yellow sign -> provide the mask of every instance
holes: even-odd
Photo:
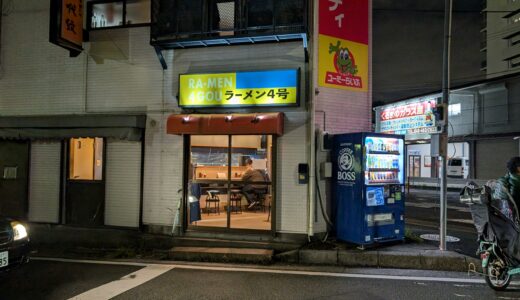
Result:
[[[319,38],[319,85],[321,86],[354,91],[368,91],[368,45],[332,37],[320,33]]]
[[[251,72],[222,73],[206,74],[190,74],[180,75],[179,102],[179,106],[184,107],[189,107],[262,106],[286,106],[298,104],[298,70],[290,70],[259,71]]]

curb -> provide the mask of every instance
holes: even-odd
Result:
[[[467,272],[470,264],[474,264],[477,268],[480,264],[478,259],[469,257],[452,251],[428,250],[422,250],[414,251],[376,250],[365,251],[357,250],[298,250],[291,253],[283,253],[276,256],[278,260],[288,263],[297,263],[307,265],[325,265],[351,267],[393,268],[400,269],[416,269],[446,271]]]

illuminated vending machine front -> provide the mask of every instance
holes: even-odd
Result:
[[[399,240],[404,238],[404,138],[398,135],[390,135],[370,133],[354,133],[334,135],[334,177],[333,189],[336,223],[337,237],[342,240],[362,245]]]

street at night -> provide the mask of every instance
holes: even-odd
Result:
[[[508,291],[496,293],[487,287],[482,278],[462,273],[408,270],[376,269],[352,269],[328,267],[293,267],[283,266],[261,267],[225,265],[219,264],[189,264],[106,262],[90,262],[34,260],[14,274],[0,281],[1,299],[109,299],[222,299],[455,299],[459,298],[472,299],[514,299],[520,297],[520,286],[514,282]]]
[[[411,188],[407,198],[405,214],[406,214],[407,228],[417,236],[424,234],[439,234],[440,214],[439,195],[439,191],[434,189],[415,189]],[[468,205],[460,203],[459,198],[459,192],[450,190],[448,193],[448,205],[447,207],[448,215],[447,231],[448,235],[460,239],[460,241],[447,243],[448,249],[454,251],[476,258],[476,251],[478,247],[477,235],[470,212]],[[424,240],[425,243],[438,245],[439,241],[430,241]]]

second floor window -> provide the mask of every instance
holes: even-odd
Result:
[[[152,0],[152,39],[159,39],[163,38],[176,40],[189,39],[203,39],[218,36],[253,36],[257,34],[300,33],[305,32],[307,0],[286,0],[282,1],[272,0]]]

